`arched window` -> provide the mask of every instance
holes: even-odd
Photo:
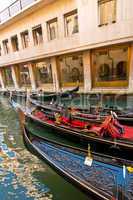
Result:
[[[127,66],[127,62],[125,61],[121,61],[117,64],[116,69],[116,74],[119,80],[120,79],[125,80],[127,76],[127,69],[126,71]]]
[[[80,72],[78,68],[74,67],[73,67],[71,71],[71,75],[72,81],[73,82],[79,81],[80,83]]]
[[[105,63],[99,66],[99,71],[98,72],[100,81],[105,81],[109,80],[110,72],[110,68],[108,64]]]

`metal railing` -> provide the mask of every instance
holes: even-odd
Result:
[[[36,1],[38,0],[16,0],[16,1],[6,8],[0,12],[0,24],[8,20],[12,17],[14,16],[21,11],[26,7],[31,4],[35,2]]]

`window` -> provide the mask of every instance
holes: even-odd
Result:
[[[18,39],[17,35],[16,35],[12,37],[11,38],[11,42],[13,51],[15,52],[19,50]]]
[[[0,57],[2,54],[2,49],[0,44]]]
[[[3,41],[3,49],[5,54],[8,54],[9,52],[9,46],[8,39],[7,39]]]
[[[73,11],[69,13],[64,15],[65,25],[65,32],[66,36],[70,36],[74,34],[79,32],[78,23],[78,17],[77,10],[76,10],[74,11]]]
[[[105,25],[112,23],[115,23],[116,21],[116,0],[100,0],[98,1],[99,13],[99,24],[100,26]]]
[[[54,19],[47,22],[48,38],[49,40],[53,40],[57,38],[58,34],[57,20],[57,18]]]
[[[38,45],[42,43],[43,42],[42,29],[41,25],[37,25],[39,26],[34,27],[32,30],[33,35],[34,45]]]
[[[29,36],[28,31],[25,31],[21,33],[21,37],[22,45],[23,49],[27,48],[29,45]]]
[[[12,72],[10,67],[6,67],[8,68],[3,68],[3,74],[5,81],[7,87],[13,86]]]
[[[29,86],[31,82],[30,81],[30,77],[28,65],[24,64],[25,65],[21,65],[20,68],[20,81],[22,86]]]
[[[108,48],[104,50],[97,50],[92,52],[92,69],[93,81],[93,85],[97,87],[102,86],[110,87],[111,86],[126,86],[128,82],[128,59],[129,55],[128,50],[129,49],[128,46],[123,46],[125,47],[116,47]]]
[[[71,84],[69,85],[74,85],[78,83],[83,83],[83,64],[82,55],[78,55],[74,54],[75,55],[71,55],[61,56],[59,58],[60,76],[61,80],[60,80],[61,82],[62,87],[64,85]]]
[[[41,62],[36,63],[36,72],[38,85],[43,84],[51,83],[53,82],[52,73],[52,67],[49,59],[47,59]]]
[[[126,70],[127,62],[125,61],[122,61],[118,62],[118,63],[116,67],[116,74],[118,78],[118,79],[122,80],[126,79],[124,78],[127,77],[127,68]]]

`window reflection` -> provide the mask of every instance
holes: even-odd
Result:
[[[118,78],[121,79],[125,79],[126,76],[127,78],[127,69],[126,71],[127,62],[125,61],[121,61],[117,64],[116,69],[116,73]]]
[[[65,26],[66,36],[70,36],[74,34],[79,32],[78,23],[78,14],[76,9],[75,11],[73,11],[69,13],[65,14],[64,18],[65,20]]]
[[[52,67],[49,59],[47,59],[44,61],[36,63],[36,72],[38,73],[36,73],[38,85],[44,84],[51,83],[53,82],[52,73]]]
[[[8,39],[7,39],[3,41],[3,49],[5,54],[8,54],[9,52],[9,44]]]
[[[33,28],[32,29],[33,36],[34,44],[34,45],[38,45],[42,43],[43,42],[42,29],[41,25],[39,25]]]
[[[2,54],[2,49],[0,44],[0,57]]]
[[[23,49],[28,47],[29,45],[29,36],[28,31],[25,31],[21,33],[21,37],[22,45]]]
[[[99,73],[98,71],[99,75],[99,80],[106,81],[108,81],[110,76],[110,69],[109,65],[104,63],[105,64],[101,64],[99,67]]]
[[[82,55],[71,55],[67,56],[59,57],[60,71],[61,82],[62,84],[69,83],[78,83],[76,82],[82,83],[83,81],[83,66]]]
[[[30,84],[30,76],[29,72],[28,65],[25,64],[25,65],[20,66],[20,81],[22,86],[29,86]]]
[[[49,40],[53,40],[57,38],[58,34],[57,20],[57,18],[54,19],[47,22],[48,35],[48,38]]]
[[[6,86],[8,87],[13,86],[12,72],[10,67],[7,67],[3,69],[3,74]]]
[[[18,51],[19,49],[18,39],[17,35],[13,36],[12,35],[11,40],[12,48],[14,52]]]
[[[92,60],[93,78],[95,83],[110,82],[119,81],[123,81],[121,80],[127,81],[128,79],[128,47],[119,47],[117,48],[108,48],[105,50],[99,50],[92,52]]]
[[[109,23],[114,23],[116,20],[116,0],[100,0],[98,1],[99,11],[99,19],[100,25],[107,25]]]

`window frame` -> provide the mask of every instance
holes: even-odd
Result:
[[[47,21],[46,23],[47,25],[46,24],[47,28],[48,40],[49,41],[50,41],[58,39],[58,18],[57,17],[52,19]],[[51,30],[50,26],[53,22],[54,24],[56,21],[56,37],[52,39]]]
[[[70,57],[77,56],[82,56],[82,62],[83,60],[83,56],[82,52],[78,52],[78,53],[67,54],[61,55],[57,57],[57,68],[58,74],[57,74],[59,79],[59,83],[60,87],[67,87],[71,86],[69,87],[73,86],[77,86],[77,82],[64,82],[62,81],[62,77],[61,73],[62,75],[61,71],[60,58]],[[84,62],[83,65],[83,81],[79,82],[78,83],[79,86],[83,86],[84,84],[84,80],[85,82],[84,77]]]
[[[29,47],[29,34],[28,30],[26,30],[20,33],[21,38],[22,48],[25,49]],[[26,42],[25,37],[25,33],[27,33],[28,37],[28,42]]]
[[[117,0],[98,0],[98,4],[97,2],[98,6],[98,27],[107,26],[105,25],[116,23],[117,19]],[[104,4],[111,1],[115,1],[115,9],[114,7],[115,11],[115,20],[114,20],[111,22],[108,21],[104,23],[101,23],[100,19],[101,21],[101,16],[100,5]]]
[[[128,87],[129,83],[129,68],[130,64],[131,50],[131,46],[127,44],[124,45],[110,46],[106,48],[99,48],[91,51],[91,70],[92,84],[92,88],[101,88],[99,87],[107,88],[111,87],[111,88],[113,87],[117,88],[122,87]],[[122,48],[128,48],[128,52],[127,67],[127,80],[106,81],[96,81],[95,79],[96,73],[96,69],[94,65],[93,67],[93,53],[98,52],[107,51],[115,49],[119,49]]]
[[[23,87],[30,88],[31,87],[31,83],[30,74],[29,68],[27,63],[22,63],[24,64],[20,64],[19,67],[19,79],[21,87],[22,89]],[[25,74],[27,74],[28,71],[28,79],[25,83],[25,80],[22,76]],[[25,72],[24,68],[27,69]]]
[[[4,78],[5,83],[7,88],[10,87],[14,87],[14,83],[13,80],[11,67],[3,67],[3,73],[2,74]],[[9,75],[8,73],[8,69],[9,70],[11,74]],[[9,77],[11,75],[11,79],[8,79]]]
[[[4,54],[7,55],[5,54],[9,54],[10,49],[9,48],[9,41],[10,40],[6,39],[2,41]]]
[[[64,15],[64,27],[65,33],[65,37],[70,37],[74,35],[79,33],[79,22],[78,25],[78,31],[74,33],[70,34],[68,32],[68,25],[66,21],[68,19],[66,18],[74,15],[75,15],[76,13],[78,18],[78,9],[75,9],[65,14]]]
[[[11,43],[13,52],[15,52],[19,51],[19,43],[17,34],[13,36],[11,36]],[[14,40],[16,37],[17,40],[16,41]]]
[[[40,59],[36,61],[34,61],[34,69],[36,74],[37,72],[36,80],[39,87],[42,86],[49,85],[53,85],[54,80],[53,79],[53,71],[52,67],[51,60],[50,58],[46,58],[44,59]],[[47,82],[41,82],[40,73],[39,75],[38,67],[39,69],[38,65],[37,67],[38,63],[44,63],[42,62],[46,63],[46,62],[50,64],[51,68],[51,73],[50,71],[51,75],[50,73],[51,77],[49,78],[51,78],[50,82],[45,83]]]
[[[2,46],[1,48],[2,45],[0,43],[0,56],[2,56]]]
[[[43,42],[43,34],[42,25],[40,24],[38,25],[37,25],[33,27],[32,28],[32,33],[34,45],[35,46],[41,45]],[[37,33],[37,29],[38,29],[41,28],[41,37],[39,36],[38,38]]]

